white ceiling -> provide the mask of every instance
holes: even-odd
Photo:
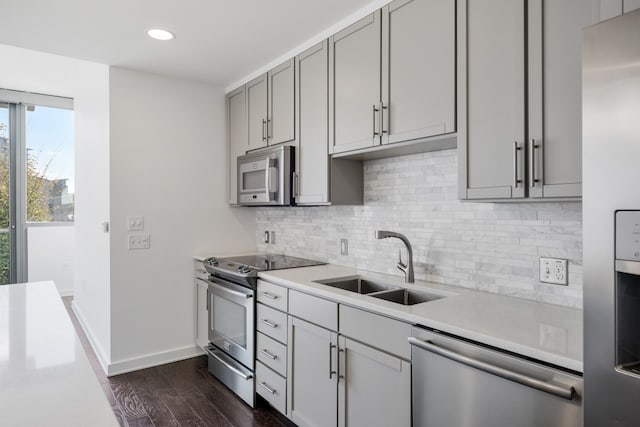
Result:
[[[347,16],[370,4],[371,0],[91,0],[0,0],[0,43],[117,66],[217,84],[226,85],[242,78],[335,24]],[[163,28],[173,32],[177,38],[169,42],[154,41],[146,36],[146,30],[153,27]]]

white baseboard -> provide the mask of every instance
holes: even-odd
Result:
[[[74,290],[72,289],[64,289],[62,290],[58,290],[59,295],[62,297],[66,297],[73,296],[74,294]]]
[[[112,376],[151,367],[166,364],[199,356],[206,353],[200,347],[193,345],[160,352],[123,360],[110,363],[108,367],[107,376]]]
[[[103,370],[107,375],[108,371],[108,365],[109,367],[108,359],[102,348],[96,340],[95,341],[95,336],[84,316],[76,304],[75,299],[71,305],[72,309],[82,328],[88,340],[94,351]]]

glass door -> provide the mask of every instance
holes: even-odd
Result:
[[[12,180],[11,143],[12,128],[11,124],[9,104],[5,103],[0,103],[0,285],[15,282],[15,250],[14,233],[11,228],[13,203],[12,190]]]

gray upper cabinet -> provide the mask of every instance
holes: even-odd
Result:
[[[455,2],[448,0],[397,0],[382,8],[382,144],[413,140],[438,135],[455,132]]]
[[[328,42],[324,41],[307,50],[296,57],[296,81],[297,89],[296,93],[298,110],[297,120],[299,125],[296,127],[298,146],[296,153],[297,159],[296,185],[294,191],[297,204],[316,204],[329,202],[329,170],[328,135]]]
[[[330,153],[335,154],[387,144],[421,139],[456,132],[455,103],[455,47],[455,4],[449,0],[396,0],[381,9],[332,36],[329,41],[330,99],[329,104],[330,130]]]
[[[330,153],[336,153],[373,146],[380,143],[377,110],[380,102],[381,62],[381,11],[376,11],[329,38],[329,80],[330,94],[329,98],[330,138]]]
[[[459,80],[468,83],[459,85],[458,119],[461,126],[458,130],[459,167],[460,171],[459,196],[463,199],[521,198],[525,196],[524,172],[525,156],[525,13],[523,0],[458,0],[458,33],[458,52]]]
[[[226,97],[226,110],[227,152],[228,174],[227,188],[228,192],[228,204],[232,205],[237,204],[237,157],[245,153],[247,148],[247,134],[245,86],[243,86],[228,93]]]
[[[248,150],[253,150],[280,143],[294,140],[295,136],[294,126],[295,120],[295,98],[294,93],[295,89],[294,58],[256,78],[246,84],[247,102]]]
[[[459,79],[468,83],[459,87],[458,129],[459,177],[459,198],[464,199],[492,199],[499,200],[555,198],[579,198],[581,194],[581,29],[593,23],[594,10],[591,1],[573,0],[559,2],[540,0],[519,1],[503,0],[458,0],[458,49]]]
[[[599,21],[603,21],[640,8],[640,0],[595,0],[597,8],[600,15],[599,17]]]
[[[325,40],[295,57],[297,122],[296,129],[297,156],[296,167],[296,180],[294,186],[294,193],[297,205],[350,204],[363,204],[363,170],[361,161],[344,159],[330,159],[328,151],[329,128],[327,115],[329,90],[328,81],[328,41]]]
[[[528,0],[529,39],[528,126],[528,175],[529,197],[580,197],[582,177],[581,164],[582,123],[581,119],[582,29],[594,23],[592,5],[586,0],[565,0],[560,2],[551,0]]]
[[[268,117],[267,112],[268,103],[267,98],[268,93],[267,88],[267,75],[266,73],[246,83],[246,97],[247,113],[246,111],[248,134],[248,141],[247,150],[252,150],[265,147],[267,146],[267,133],[268,129],[267,122]]]
[[[293,141],[295,138],[294,128],[295,114],[295,104],[294,97],[295,85],[294,60],[293,58],[268,72],[268,116],[267,121],[268,125],[267,133],[268,145],[273,145],[289,141]]]

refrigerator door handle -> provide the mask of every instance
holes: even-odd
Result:
[[[576,390],[573,387],[551,383],[498,366],[466,356],[439,346],[428,340],[424,340],[413,337],[409,337],[410,344],[457,362],[502,378],[548,393],[571,401]]]

